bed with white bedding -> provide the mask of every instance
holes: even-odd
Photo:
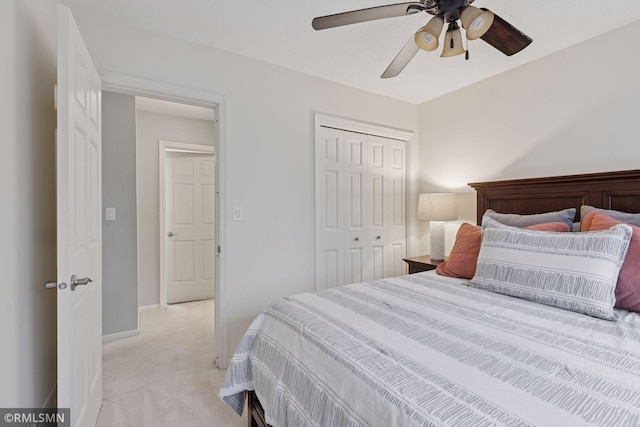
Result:
[[[246,390],[254,390],[266,410],[266,422],[274,426],[427,426],[586,426],[640,426],[640,315],[620,310],[616,323],[565,310],[469,287],[467,280],[438,276],[434,271],[298,295],[282,299],[265,310],[251,325],[232,361],[221,395],[237,412],[242,413]]]
[[[480,281],[440,276],[433,271],[291,296],[275,302],[254,320],[235,353],[219,396],[241,414],[249,391],[254,392],[258,399],[251,402],[249,425],[306,426],[640,426],[640,314],[610,307],[609,321],[574,311],[474,287]],[[640,171],[601,174],[477,184],[479,209],[490,209],[531,214],[571,203],[640,212]]]

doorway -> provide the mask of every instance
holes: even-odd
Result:
[[[229,346],[229,327],[228,314],[225,307],[226,295],[225,287],[226,279],[226,258],[224,249],[226,241],[225,223],[226,199],[226,129],[225,125],[226,115],[226,99],[223,95],[205,90],[192,88],[115,73],[105,73],[103,77],[103,90],[117,93],[170,101],[195,106],[207,107],[215,110],[216,150],[216,189],[217,193],[216,206],[216,240],[217,246],[215,274],[216,278],[215,301],[215,365],[221,369],[228,368]],[[136,193],[140,194],[139,188]]]
[[[115,280],[112,286],[105,286],[104,290],[114,294],[105,299],[106,312],[104,325],[111,324],[118,327],[104,333],[103,342],[139,334],[138,311],[160,308],[160,261],[159,147],[160,141],[169,139],[192,142],[197,149],[210,155],[216,152],[210,169],[216,189],[207,194],[210,210],[207,215],[215,230],[220,229],[223,219],[218,212],[224,203],[214,200],[221,194],[220,187],[222,168],[216,164],[220,159],[218,146],[221,142],[219,120],[221,107],[215,102],[203,103],[156,93],[141,97],[138,90],[104,87],[103,104],[108,100],[111,104],[112,116],[105,116],[104,126],[106,134],[110,134],[110,149],[113,153],[109,164],[104,165],[104,173],[111,169],[111,180],[112,198],[104,204],[105,208],[112,207],[113,218],[102,221],[113,229],[122,228],[122,232],[115,237],[112,253],[123,253],[122,244],[126,246],[126,263],[133,263],[130,269],[125,270],[127,280]],[[169,104],[163,98],[172,98],[171,104],[183,110],[198,109],[207,113],[208,117],[177,118],[184,123],[195,123],[195,128],[186,134],[164,132],[171,121],[171,116],[176,114],[159,106]],[[213,274],[216,287],[211,293],[215,296],[215,306],[221,301],[216,294],[220,292],[221,274],[223,269],[219,267],[221,258],[216,249],[222,242],[216,231],[214,244],[208,242],[208,253],[213,253],[207,267],[209,275]],[[222,329],[221,337],[226,344],[226,331],[224,319],[218,321],[222,313],[216,307],[212,312],[212,322],[216,327],[216,334],[210,338],[216,341],[214,359],[227,353],[226,345],[218,345],[217,328]],[[153,131],[161,133],[155,136],[138,130],[139,121],[155,117],[156,121],[152,123]],[[148,146],[140,148],[136,141],[144,135],[153,137]],[[117,262],[109,267],[109,271],[122,272],[122,256],[118,255]],[[141,169],[147,170],[142,177],[138,176]],[[150,160],[144,164],[138,164],[140,159]],[[155,103],[155,107],[149,108],[148,101]],[[143,109],[138,108],[142,97]],[[157,109],[152,114],[149,109]]]
[[[215,151],[216,135],[215,110],[172,102],[136,96],[136,165],[138,234],[138,290],[139,306],[143,309],[166,308],[168,284],[166,280],[168,272],[175,279],[176,264],[166,262],[166,257],[176,255],[183,261],[177,269],[182,284],[186,284],[189,277],[203,276],[202,271],[206,264],[211,273],[215,273],[215,251],[211,245],[215,231],[215,170],[215,162],[206,161],[207,169],[205,178],[210,185],[205,185],[206,193],[195,197],[193,181],[203,173],[194,171],[194,160],[185,158],[177,161],[178,169],[175,174],[171,171],[172,179],[180,181],[177,194],[172,191],[172,197],[178,197],[178,230],[167,229],[166,220],[174,220],[176,210],[166,215],[169,198],[165,197],[168,183],[166,168],[174,166],[175,161],[168,161],[168,153],[197,156],[201,153],[213,155]],[[206,213],[210,237],[204,239],[209,249],[207,262],[203,266],[201,256],[198,271],[194,271],[194,258],[202,239],[184,240],[191,231],[186,229],[187,223],[198,217],[198,223],[202,223],[202,206],[203,199],[210,210]],[[169,231],[177,235],[172,237],[168,236]],[[192,180],[191,186],[184,180]],[[186,259],[190,253],[192,259]],[[197,208],[194,203],[201,204]]]

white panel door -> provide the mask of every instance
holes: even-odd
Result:
[[[384,216],[385,220],[384,233],[384,277],[392,277],[407,274],[407,266],[403,260],[406,256],[407,251],[406,246],[406,190],[406,142],[390,139],[384,139],[386,149],[385,156],[386,165],[384,183]],[[378,137],[372,137],[374,141],[384,140]]]
[[[321,127],[316,147],[316,240],[316,289],[407,274],[403,260],[406,256],[406,142],[397,140],[353,132]]]
[[[214,282],[215,272],[215,161],[213,155],[179,153],[167,153],[167,209],[165,217],[167,220],[166,265],[167,303],[175,303],[215,298]]]
[[[316,187],[316,198],[319,208],[316,217],[316,288],[321,289],[339,286],[344,284],[344,229],[343,196],[344,176],[342,163],[344,155],[343,144],[343,131],[330,128],[322,127],[316,145],[316,162],[317,166]]]
[[[68,8],[60,5],[58,11],[58,63],[57,176],[57,325],[58,407],[70,408],[71,426],[94,426],[100,409],[102,397],[102,355],[101,351],[102,321],[102,251],[101,208],[101,81]]]
[[[345,198],[344,202],[345,228],[345,283],[354,283],[366,281],[373,279],[370,257],[371,237],[370,233],[371,225],[371,188],[369,179],[368,150],[368,140],[367,135],[350,132],[344,132],[343,150],[344,154],[345,187],[342,192]]]
[[[406,165],[406,142],[370,135],[361,135],[357,138],[365,141],[365,159],[362,170],[363,184],[363,195],[356,205],[362,205],[362,228],[356,232],[361,248],[362,257],[358,272],[347,279],[348,284],[357,280],[368,281],[401,275],[407,273],[403,259],[406,255]],[[347,191],[347,205],[353,202],[353,195]],[[347,245],[354,244],[347,239]]]
[[[388,243],[389,239],[387,206],[390,202],[386,190],[388,183],[388,171],[389,167],[388,156],[388,147],[385,139],[374,136],[368,136],[368,172],[367,177],[369,190],[366,214],[368,218],[367,220],[370,245],[368,249],[368,260],[371,280],[384,278],[390,276],[388,266],[384,263],[389,253]]]

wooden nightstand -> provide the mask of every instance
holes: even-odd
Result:
[[[435,268],[444,261],[432,261],[429,255],[422,256],[402,259],[408,264],[409,274],[412,274],[431,270],[435,269]]]

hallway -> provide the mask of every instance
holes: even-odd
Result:
[[[142,312],[140,316],[141,335],[107,343],[103,347],[103,403],[96,426],[211,426],[238,427],[246,425],[246,417],[240,418],[216,396],[226,371],[216,369],[213,364],[214,333],[213,322],[214,300],[201,301],[171,305],[166,310],[154,310]]]

